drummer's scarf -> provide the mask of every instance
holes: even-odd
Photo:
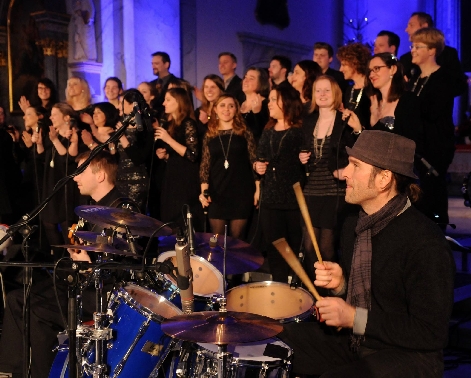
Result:
[[[355,241],[347,292],[347,302],[354,307],[360,307],[371,311],[371,276],[372,244],[371,239],[387,226],[389,222],[405,209],[408,199],[405,195],[398,194],[383,207],[378,211],[370,215],[366,214],[363,210],[360,211],[358,221],[355,230],[357,236]],[[350,345],[353,351],[357,351],[360,344],[364,339],[364,335],[356,335],[352,334],[350,338]]]

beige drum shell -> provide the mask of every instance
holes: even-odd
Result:
[[[223,279],[222,275],[216,267],[200,256],[192,255],[194,256],[190,256],[190,263],[193,273],[193,291],[194,295],[203,296],[201,297],[210,296],[216,294],[223,294]],[[158,260],[160,263],[170,258],[173,265],[177,267],[176,251],[168,251],[159,255]],[[168,275],[164,277],[176,285],[176,283],[174,279]]]
[[[301,320],[312,314],[314,303],[312,295],[305,290],[301,288],[292,289],[289,284],[279,282],[267,281],[251,283],[235,287],[228,291],[226,295],[227,299],[227,310],[230,311],[251,313],[269,317],[278,320],[285,322]]]

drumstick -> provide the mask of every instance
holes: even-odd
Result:
[[[303,194],[302,189],[299,182],[296,182],[293,186],[297,200],[299,206],[306,226],[308,232],[310,236],[312,242],[319,262],[321,263],[323,262],[318,245],[315,235],[311,220],[308,210],[304,195]]]
[[[323,298],[319,294],[315,288],[313,284],[304,270],[299,261],[288,244],[285,238],[282,238],[277,240],[272,243],[282,256],[294,272],[301,280],[308,290],[312,293],[316,300],[319,300]]]

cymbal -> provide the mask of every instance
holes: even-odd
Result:
[[[74,249],[78,249],[93,252],[102,253],[106,253],[125,256],[136,257],[142,257],[132,253],[119,250],[110,245],[99,243],[101,244],[78,245],[79,244],[65,245],[53,245],[53,247],[70,248]]]
[[[88,231],[77,231],[73,234],[78,238],[90,243],[95,243],[99,244],[103,240],[110,239],[111,241],[106,243],[121,251],[130,251],[130,247],[128,242],[124,239],[119,237],[109,237],[103,236],[99,233],[92,232]],[[142,250],[142,246],[136,245],[136,250]],[[100,244],[105,244],[104,242]]]
[[[264,259],[261,253],[254,247],[247,243],[235,238],[227,237],[226,272],[226,274],[240,274],[258,269],[263,264]],[[219,235],[216,237],[213,233],[195,233],[195,254],[203,258],[215,266],[221,272],[223,272],[224,242],[224,235]],[[168,236],[163,238],[159,238],[159,251],[160,253],[175,249],[176,236]]]
[[[151,236],[154,231],[163,225],[163,222],[139,213],[127,209],[92,205],[83,205],[75,208],[75,213],[80,217],[92,223],[103,227],[107,227],[111,226],[116,227],[118,232],[125,233],[125,228],[120,226],[127,226],[130,230],[133,233],[140,236]],[[172,235],[172,228],[165,226],[155,235],[157,236]]]
[[[204,311],[190,314],[178,315],[164,321],[161,327],[164,333],[175,338],[198,343],[209,343],[221,345],[226,344],[235,344],[244,343],[261,340],[273,337],[283,330],[283,326],[276,320],[263,316],[248,313],[234,312]]]

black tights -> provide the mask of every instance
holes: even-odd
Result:
[[[245,230],[247,223],[247,219],[234,219],[230,220],[216,219],[209,219],[210,224],[212,233],[217,234],[223,235],[225,231],[225,225],[228,224],[228,232],[231,237],[239,239],[245,239]]]
[[[332,229],[322,228],[318,228],[314,227],[314,232],[319,248],[321,255],[323,260],[328,261],[336,261],[335,248],[335,231]],[[314,267],[314,262],[318,261],[317,256],[315,252],[313,244],[305,226],[303,228],[304,252],[305,255],[304,264],[306,272],[311,279],[311,280],[315,280]]]

